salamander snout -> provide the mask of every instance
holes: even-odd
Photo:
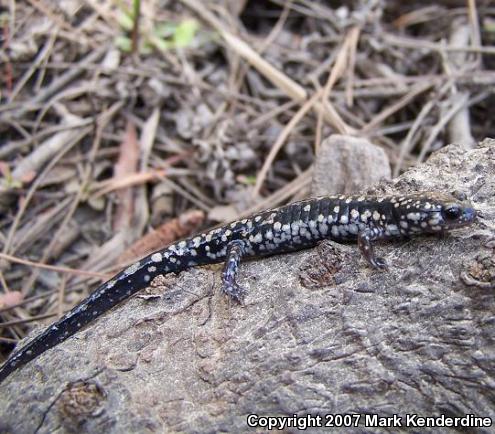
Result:
[[[476,210],[471,206],[465,206],[461,203],[450,203],[442,206],[441,213],[442,218],[444,227],[449,229],[459,227],[465,226],[473,223],[477,215]]]

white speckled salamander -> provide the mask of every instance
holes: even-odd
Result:
[[[225,262],[223,273],[223,291],[236,301],[242,301],[245,292],[236,284],[236,274],[241,257],[257,257],[294,251],[314,246],[323,239],[331,239],[339,242],[356,240],[362,254],[370,266],[376,269],[386,269],[386,261],[374,255],[373,244],[376,240],[399,238],[428,233],[440,233],[472,223],[476,216],[475,210],[468,204],[462,202],[447,194],[433,193],[424,193],[407,196],[374,197],[356,196],[341,196],[313,198],[262,212],[256,215],[178,242],[148,256],[132,265],[98,288],[87,298],[10,357],[0,369],[0,382],[17,369],[51,348],[67,339],[93,320],[147,285],[157,275],[178,272],[196,266],[221,262]]]

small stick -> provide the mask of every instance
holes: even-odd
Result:
[[[67,267],[60,266],[56,266],[34,262],[29,260],[23,259],[4,253],[0,253],[0,258],[4,259],[8,261],[38,268],[45,269],[62,273],[65,273],[83,276],[94,277],[105,280],[111,277],[110,275],[94,272],[82,270],[75,269]]]

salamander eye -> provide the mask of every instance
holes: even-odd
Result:
[[[455,220],[459,218],[460,217],[462,213],[462,209],[460,207],[456,206],[449,206],[443,209],[443,213],[444,217],[448,220]]]

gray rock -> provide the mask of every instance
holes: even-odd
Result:
[[[135,297],[108,313],[74,337],[49,351],[7,379],[0,387],[0,432],[30,433],[67,432],[114,433],[247,431],[247,415],[303,415],[361,414],[361,427],[347,428],[346,432],[364,432],[365,413],[386,416],[413,414],[424,416],[463,416],[467,414],[495,418],[495,299],[493,288],[476,284],[493,280],[494,269],[478,258],[492,255],[495,226],[495,141],[487,140],[473,151],[450,145],[433,156],[427,163],[373,189],[369,193],[407,193],[423,190],[456,190],[469,196],[484,215],[476,226],[453,233],[446,238],[426,237],[380,245],[377,250],[391,264],[389,273],[369,269],[354,246],[327,242],[314,249],[245,263],[241,268],[240,283],[250,290],[244,306],[232,303],[220,293],[220,268],[199,268],[159,279],[152,291],[162,297]],[[415,428],[415,432],[457,432],[452,428]],[[398,428],[379,428],[371,432],[398,432]],[[490,432],[488,427],[477,432]]]
[[[311,192],[313,196],[354,193],[358,192],[382,180],[391,178],[391,170],[388,157],[383,149],[362,138],[334,134],[323,141],[318,151],[315,159]]]

